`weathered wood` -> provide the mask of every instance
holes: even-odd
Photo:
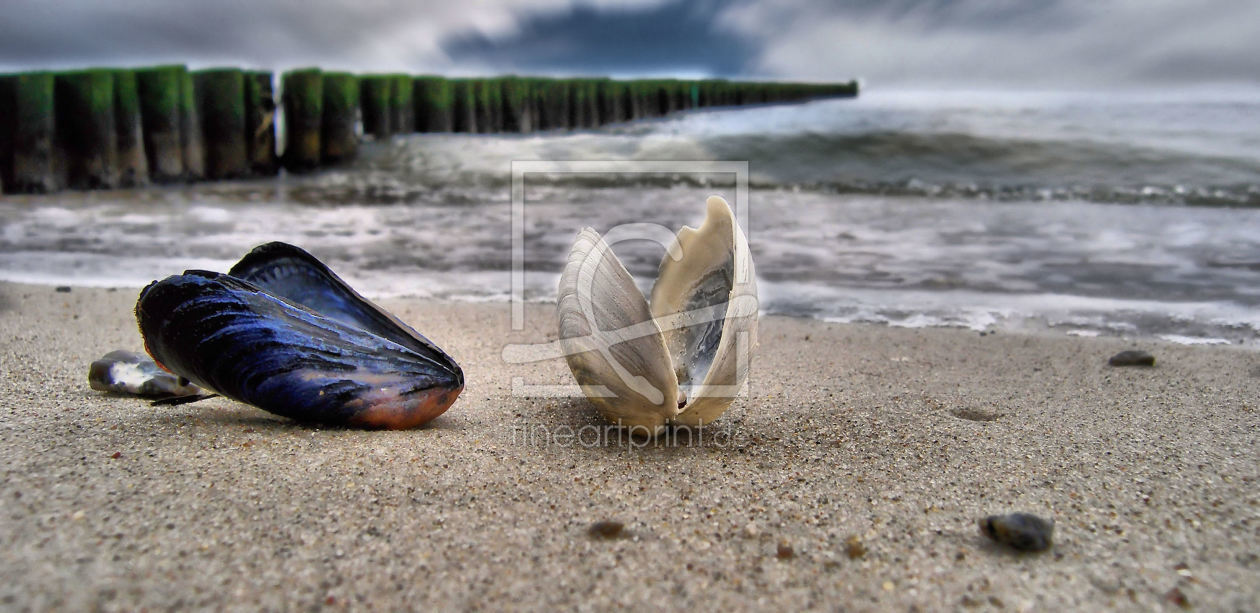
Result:
[[[387,75],[365,75],[360,77],[360,103],[362,111],[364,134],[372,136],[378,140],[385,139],[393,134],[391,103],[392,81]]]
[[[470,79],[455,79],[451,81],[454,89],[454,128],[456,132],[477,133],[476,88],[474,81]]]
[[[313,171],[319,167],[322,155],[321,138],[323,115],[323,75],[318,68],[289,71],[282,76],[282,101],[285,117],[285,146],[282,160],[286,170],[297,173]]]
[[[123,187],[134,187],[147,185],[149,181],[148,163],[144,148],[143,129],[137,84],[135,73],[130,70],[114,70],[113,74],[114,82],[114,119],[116,134],[116,149],[119,185]]]
[[[277,151],[275,121],[277,107],[274,90],[274,74],[268,71],[251,71],[244,74],[245,94],[244,108],[245,114],[245,137],[247,149],[247,157],[250,173],[256,176],[273,176],[277,174],[280,166]]]
[[[356,120],[359,107],[360,86],[357,78],[349,73],[323,73],[323,98],[321,144],[321,162],[326,165],[338,163],[352,159],[357,155],[358,141],[356,130]]]
[[[32,72],[11,76],[11,105],[12,111],[10,129],[11,149],[9,165],[10,170],[4,181],[4,191],[11,193],[45,193],[55,191],[60,188],[54,160],[56,153],[55,126],[55,77],[51,72]]]
[[[573,126],[570,111],[570,85],[567,80],[549,79],[542,84],[539,101],[544,129],[552,130],[561,129],[568,129]]]
[[[244,74],[238,69],[222,68],[194,71],[193,76],[197,100],[197,109],[201,127],[205,154],[206,177],[212,180],[241,178],[249,174],[248,149],[246,141]]]
[[[161,66],[136,70],[136,79],[141,113],[143,140],[150,177],[154,182],[170,182],[182,179],[184,174],[183,154],[181,140],[181,124],[180,101],[182,76],[187,70],[181,66]]]
[[[601,124],[621,122],[626,120],[623,111],[623,103],[624,95],[622,91],[622,84],[618,81],[606,79],[599,82],[596,94],[599,110],[599,116]]]
[[[283,160],[276,158],[276,105],[272,74],[228,68],[189,72],[181,65],[128,70],[96,69],[67,72],[0,75],[0,192],[51,191],[66,185],[82,189],[143,185],[149,180],[160,182],[275,174],[281,164],[298,173],[355,157],[358,145],[357,115],[362,112],[363,132],[379,139],[412,132],[520,132],[590,128],[614,122],[656,117],[683,110],[736,105],[800,102],[822,97],[857,96],[858,83],[730,82],[719,79],[700,80],[654,79],[620,81],[603,78],[560,79],[514,76],[478,79],[448,79],[434,76],[325,74],[314,68],[283,75],[287,146]]]
[[[501,78],[500,83],[503,102],[503,108],[502,131],[526,133],[534,131],[532,105],[532,99],[528,80],[513,76]]]
[[[454,132],[454,88],[452,82],[442,77],[430,76],[421,76],[413,80],[413,98],[418,132]]]
[[[68,186],[74,189],[110,189],[118,186],[116,146],[117,140],[114,118],[114,77],[109,69],[89,69],[59,73],[55,77],[54,99],[56,111],[57,141],[65,162]]]
[[[413,99],[414,89],[411,76],[403,74],[390,75],[390,124],[392,133],[405,135],[416,132],[415,124],[414,103]]]
[[[195,86],[192,74],[186,71],[180,74],[181,81],[180,94],[180,123],[181,145],[183,156],[184,178],[188,181],[197,181],[205,178],[205,154],[202,133],[202,128],[199,116]]]
[[[502,122],[503,104],[500,84],[497,79],[475,79],[476,117],[477,131],[483,133],[493,133],[502,132]]]
[[[13,165],[14,134],[16,119],[16,85],[17,75],[0,74],[0,194],[13,189]]]

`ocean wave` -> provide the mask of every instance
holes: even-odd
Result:
[[[752,189],[1015,201],[1067,201],[1249,207],[1260,206],[1260,158],[1217,149],[1197,151],[1188,146],[1161,146],[1110,138],[991,135],[952,131],[872,129],[854,132],[854,125],[834,132],[815,131],[714,134],[685,129],[686,124],[666,121],[651,126],[619,127],[578,133],[513,136],[463,135],[414,135],[366,145],[359,159],[347,167],[293,181],[289,196],[302,202],[357,202],[373,204],[419,202],[455,204],[507,200],[511,191],[511,162],[520,160],[683,161],[747,161]],[[530,174],[529,184],[582,189],[614,187],[705,187],[730,183],[730,176],[683,173],[574,174],[570,173]]]

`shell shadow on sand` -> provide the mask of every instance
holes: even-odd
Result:
[[[142,291],[135,312],[149,354],[164,368],[221,395],[295,420],[345,426],[395,429],[417,427],[440,415],[453,403],[464,387],[463,372],[454,360],[426,338],[356,292],[315,257],[295,246],[277,242],[256,247],[226,274],[193,270],[152,283]]]

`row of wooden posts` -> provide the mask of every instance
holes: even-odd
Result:
[[[163,183],[276,175],[282,167],[291,172],[306,172],[355,157],[361,133],[379,139],[416,132],[514,133],[589,128],[696,108],[800,101],[810,98],[857,95],[857,83],[832,84],[655,79],[651,80],[565,79],[518,77],[451,79],[436,76],[364,75],[308,69],[285,72],[280,80],[286,145],[282,156],[277,152],[275,90],[272,72],[231,69],[188,70],[180,65],[135,69],[104,69],[0,75],[0,187],[6,193],[43,193],[64,189],[105,189]]]

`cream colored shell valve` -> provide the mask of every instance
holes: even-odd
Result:
[[[558,288],[557,309],[560,341],[570,368],[585,395],[607,420],[631,430],[655,435],[669,425],[702,426],[720,417],[740,392],[748,377],[752,351],[757,343],[758,302],[754,267],[746,238],[727,202],[715,196],[707,198],[705,220],[699,228],[683,227],[673,239],[662,262],[648,301],[603,237],[590,227],[580,232],[570,252]]]

